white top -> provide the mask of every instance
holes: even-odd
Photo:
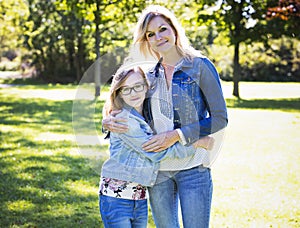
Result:
[[[154,129],[157,134],[164,132],[169,131],[174,129],[173,118],[174,118],[172,98],[172,86],[168,89],[163,68],[161,67],[159,70],[159,76],[156,83],[157,87],[155,91],[151,97],[151,107],[154,124]],[[160,164],[160,171],[172,171],[188,169],[192,168],[196,166],[209,164],[209,158],[207,150],[203,148],[198,148],[196,153],[192,156],[181,159],[167,159],[163,160]]]

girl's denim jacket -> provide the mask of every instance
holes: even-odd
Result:
[[[128,119],[129,130],[125,133],[116,133],[110,132],[110,158],[103,163],[102,172],[102,176],[128,181],[136,182],[146,186],[153,186],[157,177],[159,167],[159,163],[162,159],[167,158],[178,159],[190,156],[196,152],[196,149],[192,146],[184,146],[179,143],[174,144],[173,146],[161,152],[147,152],[142,149],[142,144],[149,140],[153,134],[153,132],[142,116],[134,109],[126,108],[116,116]]]
[[[172,83],[172,97],[174,116],[174,129],[179,128],[182,132],[186,141],[186,145],[190,145],[202,137],[212,134],[221,130],[226,127],[228,122],[226,104],[224,99],[219,77],[219,76],[214,66],[208,58],[204,57],[194,57],[192,60],[184,59],[175,67]],[[162,69],[159,61],[154,68],[148,72],[147,77],[150,83],[150,88],[147,101],[144,110],[146,119],[148,123],[152,123],[151,106],[151,95],[156,87],[156,78],[160,76],[159,73]]]

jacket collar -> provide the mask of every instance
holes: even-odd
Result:
[[[182,58],[182,59],[175,67],[175,71],[177,71],[181,69],[182,68],[192,68],[193,66],[193,61],[187,58]],[[159,75],[159,70],[162,64],[162,62],[163,58],[161,57],[157,63],[149,72],[151,74],[156,77],[160,76]]]
[[[182,58],[182,59],[175,67],[175,71],[182,68],[192,68],[193,66],[193,61],[187,58]]]
[[[123,108],[133,115],[138,117],[142,119],[144,119],[144,117],[134,108],[126,104],[124,104]]]

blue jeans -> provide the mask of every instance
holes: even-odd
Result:
[[[148,221],[148,211],[147,200],[131,200],[119,198],[112,197],[103,195],[99,195],[99,204],[101,217],[105,228],[146,228]]]
[[[153,187],[149,188],[150,204],[155,224],[157,228],[175,228],[179,227],[178,210],[178,198],[180,201],[183,223],[185,228],[209,228],[209,223],[211,206],[212,192],[212,181],[210,171],[210,169],[202,166],[198,166],[187,170],[178,171],[174,172],[164,171],[159,172],[157,182]]]

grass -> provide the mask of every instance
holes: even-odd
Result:
[[[0,227],[100,227],[100,220],[98,215],[97,192],[98,177],[85,160],[78,152],[77,145],[68,136],[73,135],[72,124],[72,100],[56,101],[34,97],[21,98],[25,91],[32,91],[32,87],[28,88],[26,86],[19,89],[12,88],[0,90],[1,124],[0,122],[1,135],[0,174],[1,178],[0,185],[0,218]],[[45,90],[44,93],[52,92],[52,90]]]
[[[101,109],[104,97],[96,102],[91,99],[80,99],[73,103],[74,97],[79,96],[77,87],[73,85],[28,85],[9,87],[0,89],[0,133],[1,137],[0,160],[0,227],[102,227],[98,209],[98,193],[99,169],[107,151],[107,145],[97,137],[93,142],[100,128]],[[298,92],[300,84],[294,83],[287,84],[241,83],[241,91],[242,99],[234,99],[229,93],[231,84],[223,83],[229,109],[229,124],[222,150],[212,169],[214,185],[214,193],[211,220],[211,227],[299,227],[300,209],[299,177],[300,169],[300,145],[298,141],[300,122],[300,96]],[[154,227],[151,218],[148,227]],[[94,151],[102,151],[105,155],[100,155]],[[251,91],[254,86],[256,93]]]

